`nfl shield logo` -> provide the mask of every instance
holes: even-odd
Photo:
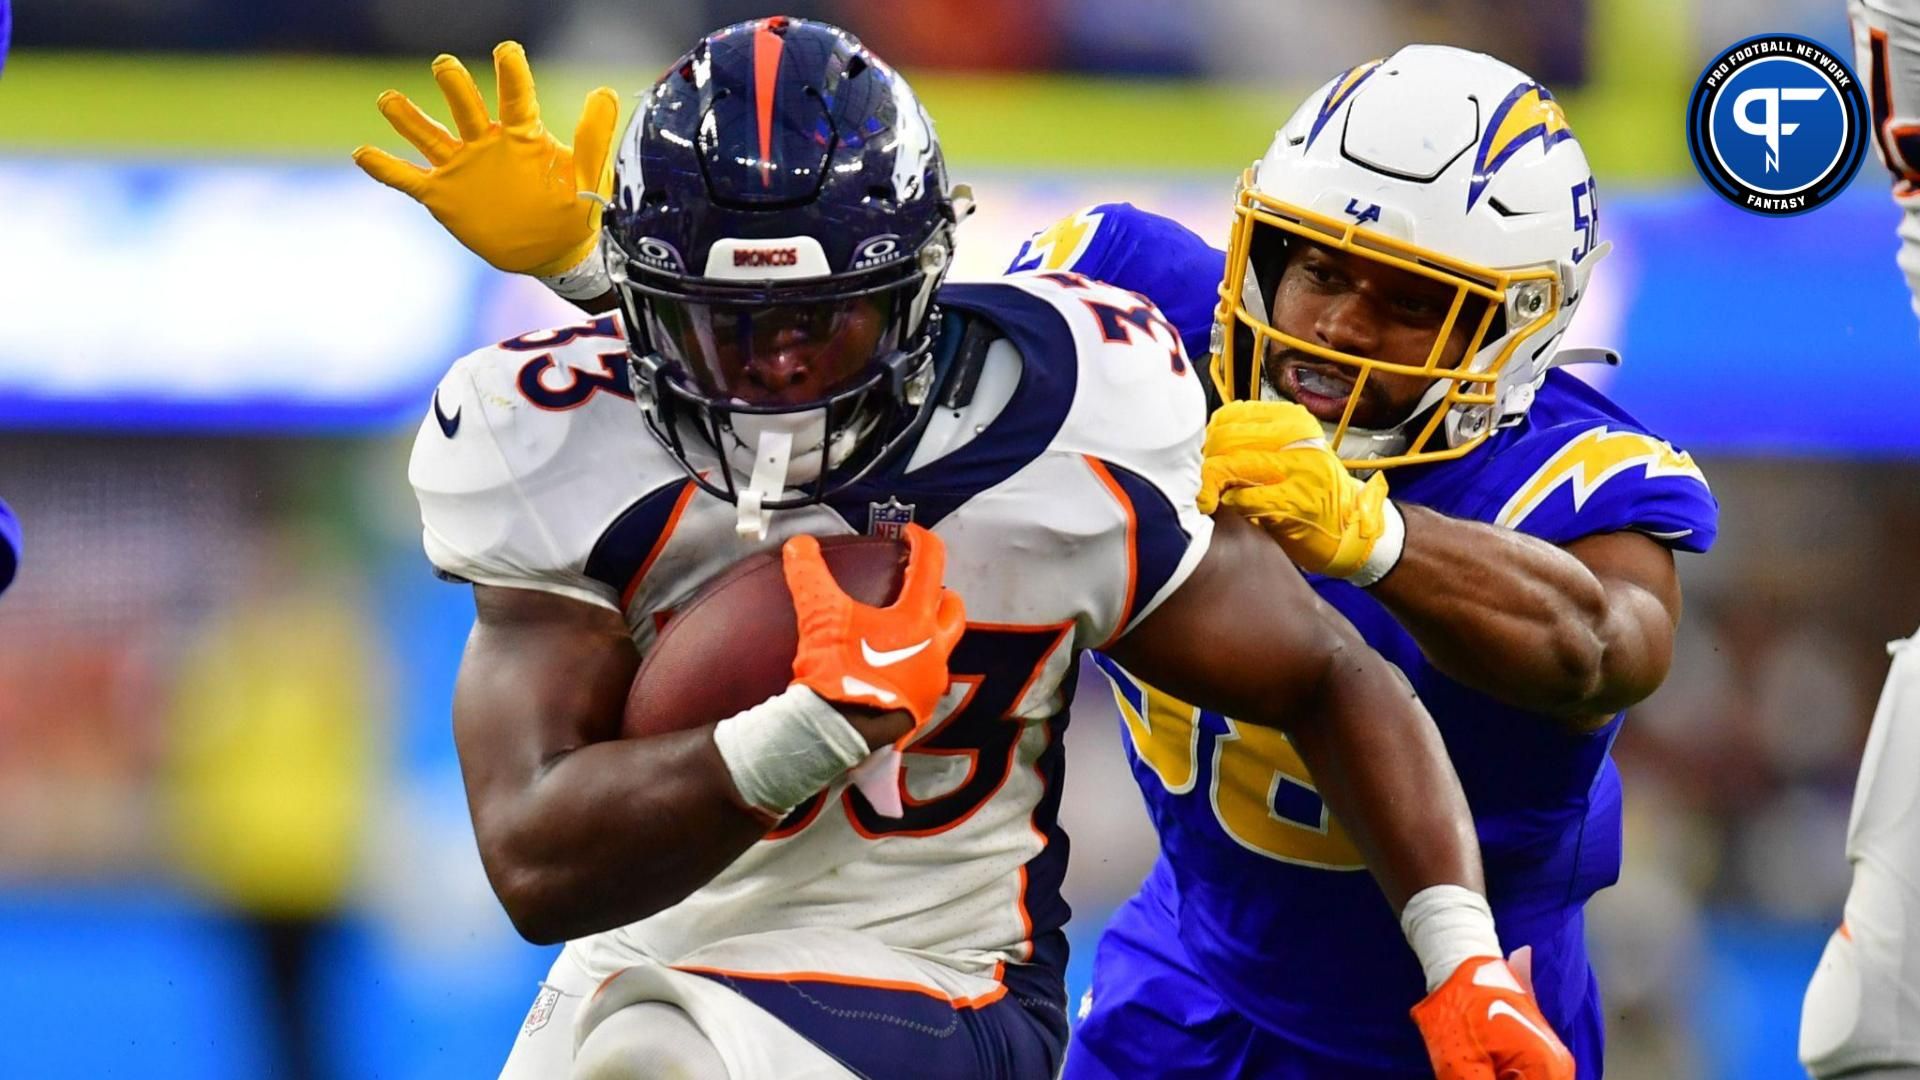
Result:
[[[905,526],[913,522],[914,504],[903,504],[895,497],[890,497],[885,503],[873,502],[869,504],[869,535],[891,539],[901,539]]]

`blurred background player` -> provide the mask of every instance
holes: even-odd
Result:
[[[326,961],[332,944],[347,928],[346,912],[366,868],[367,838],[384,772],[377,736],[378,665],[367,646],[366,624],[336,600],[351,591],[357,567],[334,560],[302,530],[278,528],[246,563],[227,568],[238,580],[240,600],[218,612],[183,651],[181,672],[169,705],[161,778],[166,844],[194,895],[229,922],[262,972],[261,996],[275,1011],[265,1075],[305,1080],[327,1075],[333,1034],[323,996]]]
[[[1264,725],[1286,721],[1343,817],[1434,982],[1422,1025],[1442,1077],[1571,1078],[1571,1060],[1503,958],[1484,899],[1466,810],[1419,704],[1257,530],[1228,515],[1218,529],[1195,508],[1205,393],[1172,328],[1136,296],[1060,274],[940,290],[958,217],[930,124],[903,80],[841,30],[777,17],[716,31],[669,70],[647,95],[620,149],[600,247],[565,236],[617,291],[621,317],[523,336],[467,356],[440,385],[411,464],[430,558],[445,577],[473,584],[478,615],[456,693],[455,729],[480,849],[503,905],[530,940],[567,940],[502,1075],[852,1075],[1051,1076],[1065,1032],[1057,744],[1076,655],[1096,644],[1151,677]],[[667,613],[736,559],[798,534],[899,530],[915,550],[897,606],[815,616],[837,590],[803,534],[783,548],[802,631],[793,687],[715,726],[621,739],[620,716],[638,659]],[[435,63],[461,138],[382,98],[435,168],[397,174],[390,158],[372,164],[458,223],[488,183],[461,185],[498,131],[456,61]],[[503,127],[539,127],[523,56],[500,49]],[[882,788],[841,783],[847,770],[892,743],[914,767]],[[552,189],[598,172],[555,152],[532,177]]]
[[[1216,388],[1227,401],[1210,423],[1201,506],[1221,505],[1259,520],[1313,578],[1316,589],[1406,674],[1437,719],[1474,810],[1489,868],[1489,897],[1507,950],[1530,948],[1535,989],[1589,1078],[1601,1076],[1605,1021],[1584,938],[1583,902],[1619,875],[1621,787],[1608,753],[1625,709],[1657,689],[1669,666],[1681,599],[1672,550],[1704,551],[1715,537],[1717,508],[1698,467],[1602,396],[1554,367],[1586,355],[1559,349],[1604,246],[1589,167],[1557,101],[1531,77],[1482,53],[1417,45],[1343,72],[1302,103],[1243,181],[1226,256],[1178,226],[1121,203],[1093,207],[1034,237],[1012,268],[1059,267],[1133,289],[1161,303],[1191,342],[1212,329]],[[1131,740],[1135,773],[1162,837],[1162,859],[1105,932],[1067,1071],[1073,1077],[1145,1075],[1167,1060],[1197,1075],[1423,1077],[1426,1055],[1405,1015],[1435,979],[1378,944],[1394,923],[1288,743],[1166,695],[1104,660]],[[1217,329],[1202,313],[1219,297]]]
[[[1920,652],[1909,638],[1887,646],[1893,661],[1874,716],[1856,785],[1848,826],[1846,852],[1853,875],[1842,924],[1833,932],[1807,989],[1801,1017],[1799,1057],[1810,1074],[1820,1080],[1842,1077],[1900,1080],[1920,1079]],[[1920,5],[1906,0],[1850,0],[1849,10],[1858,76],[1866,79],[1876,153],[1893,175],[1893,200],[1902,207],[1898,263],[1908,277],[1916,312],[1920,312]]]

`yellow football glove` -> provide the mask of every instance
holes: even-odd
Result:
[[[472,76],[457,58],[443,53],[431,67],[455,121],[458,139],[397,90],[383,91],[376,105],[395,130],[427,158],[427,169],[367,145],[354,150],[353,159],[368,175],[418,200],[462,244],[500,270],[543,277],[558,275],[578,267],[595,248],[602,206],[584,192],[606,196],[610,190],[609,154],[619,109],[618,95],[605,86],[589,93],[570,148],[560,142],[542,125],[532,77],[522,45],[508,40],[493,50],[501,117],[493,121]]]
[[[1404,538],[1404,523],[1388,496],[1387,482],[1379,472],[1364,483],[1353,476],[1327,446],[1320,422],[1302,406],[1288,402],[1242,401],[1226,404],[1211,417],[1205,440],[1199,508],[1209,514],[1222,505],[1262,526],[1302,569],[1367,585],[1377,582],[1398,561]]]

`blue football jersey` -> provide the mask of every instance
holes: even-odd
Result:
[[[21,534],[18,520],[4,502],[0,500],[0,591],[4,591],[11,583],[17,570],[21,543]]]
[[[1150,298],[1179,332],[1187,355],[1204,369],[1220,281],[1224,278],[1225,254],[1176,221],[1123,202],[1096,205],[1074,213],[1023,242],[1007,271],[1068,270]]]
[[[1132,763],[1171,872],[1179,939],[1208,982],[1254,1022],[1355,1066],[1422,1069],[1427,1056],[1406,1012],[1424,993],[1424,980],[1394,915],[1338,821],[1330,816],[1299,756],[1281,733],[1194,708],[1142,684],[1109,660],[1096,658],[1114,686]],[[1608,754],[1621,717],[1590,733],[1572,733],[1554,720],[1517,709],[1450,679],[1427,662],[1414,640],[1371,595],[1338,579],[1310,578],[1319,594],[1351,620],[1371,645],[1406,674],[1437,722],[1475,815],[1495,914],[1507,948],[1536,943],[1536,982],[1546,1016],[1564,1031],[1581,1010],[1595,1008],[1577,923],[1585,899],[1616,880],[1621,865],[1621,786]],[[1680,551],[1705,551],[1716,536],[1717,505],[1698,466],[1602,395],[1561,371],[1548,375],[1525,422],[1501,431],[1461,459],[1398,469],[1390,475],[1393,497],[1463,519],[1499,524],[1559,544],[1595,534],[1636,530]],[[1224,255],[1177,225],[1126,204],[1091,207],[1027,242],[1015,264],[1060,266],[1143,293],[1173,319],[1184,341],[1207,341]]]

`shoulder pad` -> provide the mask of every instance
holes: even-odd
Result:
[[[1125,203],[1106,203],[1075,212],[1025,242],[1008,271],[1069,270],[1149,298],[1176,329],[1190,358],[1205,363],[1226,256],[1178,221]]]
[[[599,538],[624,509],[650,490],[685,480],[680,468],[648,436],[626,383],[624,346],[611,319],[532,334],[477,351],[459,361],[437,387],[415,443],[408,474],[420,503],[427,554],[442,576],[479,583],[539,588],[615,607],[611,588],[587,575],[587,562]]]
[[[1062,218],[1031,236],[1023,243],[1007,267],[1008,273],[1036,270],[1072,270],[1092,274],[1101,263],[1101,257],[1115,233],[1122,228],[1117,211],[1130,206],[1123,203],[1107,203],[1082,208]]]
[[[1479,482],[1488,495],[1492,522],[1559,543],[1604,532],[1639,531],[1681,550],[1705,551],[1717,533],[1717,505],[1704,475],[1691,456],[1651,434],[1625,423],[1591,421],[1537,430],[1493,451]]]

